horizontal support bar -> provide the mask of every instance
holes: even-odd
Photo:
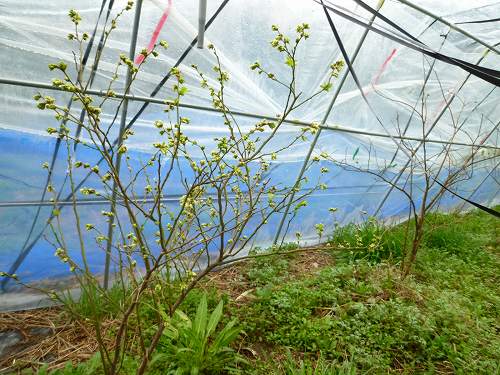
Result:
[[[428,138],[424,139],[416,137],[403,136],[399,135],[390,135],[386,133],[371,132],[348,127],[324,124],[326,125],[319,125],[321,129],[339,132],[383,138],[392,138],[409,141],[415,141],[440,144],[461,146],[492,149],[500,149],[499,146],[487,144],[478,145],[460,142],[453,142]],[[57,91],[65,91],[50,84],[40,82],[21,80],[15,80],[0,77],[0,84],[12,85],[25,87],[38,88]],[[152,97],[142,96],[138,96],[129,94],[125,95],[121,93],[115,93],[113,99],[124,99],[163,105],[173,104],[173,102],[168,100],[164,100]],[[276,116],[265,116],[265,115],[236,111],[230,111],[233,115],[257,119],[277,120]],[[183,103],[179,103],[179,107],[190,109],[217,113],[222,111],[210,107]],[[311,122],[307,122],[299,120],[284,120],[284,122],[290,125],[301,126],[311,126]],[[93,90],[89,89],[85,93],[89,95],[93,95],[103,97],[107,97],[107,92],[102,90]]]
[[[25,207],[42,206],[42,207],[67,206],[73,205],[72,201],[66,200],[68,201],[58,201],[57,203],[49,201],[6,201],[0,202],[0,208]],[[324,195],[341,195],[344,193],[326,193],[329,191],[331,192],[335,190],[350,189],[348,190],[357,189],[365,189],[369,187],[382,186],[386,185],[382,183],[370,185],[356,185],[348,186],[328,187],[319,194],[314,194],[311,196]],[[103,199],[76,199],[76,205],[102,205],[109,204],[111,200]],[[160,202],[178,202],[183,195],[175,194],[165,198],[160,199]],[[136,197],[135,200],[141,203],[153,203],[155,199],[151,198],[144,199],[146,198],[142,197]],[[206,194],[216,200],[217,200],[217,194],[213,193],[214,194]],[[228,197],[235,198],[235,194],[228,194]],[[121,204],[124,200],[120,199],[116,203]],[[276,193],[276,197],[283,196]],[[303,191],[306,189],[302,189],[299,191]]]
[[[15,202],[0,202],[0,208],[13,207],[25,207],[40,206],[44,207],[65,206],[69,206],[73,205],[73,201],[60,201],[56,202],[46,201],[19,201]],[[80,206],[93,205],[109,205],[111,200],[101,199],[77,199],[76,204]],[[175,202],[179,200],[181,196],[171,196],[173,197],[165,198],[161,199],[161,202]],[[150,199],[142,200],[141,198],[137,198],[142,202],[147,203],[153,203],[154,199]],[[117,203],[120,204],[124,200],[118,200]]]

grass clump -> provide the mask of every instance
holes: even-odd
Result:
[[[69,292],[62,295],[62,301],[65,307],[70,313],[71,317],[77,317],[80,319],[87,319],[94,318],[102,320],[116,316],[123,308],[125,299],[130,297],[128,289],[117,283],[107,290],[96,283],[88,283],[81,291],[77,298]]]
[[[379,263],[385,260],[401,260],[404,254],[403,250],[405,241],[405,235],[403,226],[398,226],[394,228],[390,228],[378,222],[373,218],[369,218],[366,222],[359,224],[352,223],[342,227],[336,227],[335,231],[328,241],[329,245],[346,249],[346,251],[338,254],[338,257],[349,261],[364,260],[370,263]]]

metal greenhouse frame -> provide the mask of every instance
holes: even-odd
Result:
[[[305,143],[301,155],[297,158],[291,182],[298,191],[307,169],[325,134],[343,134],[368,140],[372,139],[389,142],[393,149],[387,153],[390,166],[399,158],[405,160],[394,171],[391,185],[383,189],[380,197],[369,213],[374,216],[380,216],[394,189],[409,169],[413,156],[401,145],[406,142],[414,144],[415,153],[425,145],[446,146],[475,150],[484,149],[499,157],[498,132],[500,121],[493,117],[500,115],[500,70],[484,66],[485,59],[493,57],[498,63],[500,54],[500,42],[492,39],[500,37],[498,32],[484,38],[424,6],[408,0],[387,1],[382,0],[371,6],[369,1],[353,0],[344,2],[332,0],[309,0],[306,5],[321,15],[324,23],[324,48],[335,48],[346,65],[318,118],[319,129],[311,141]],[[374,53],[371,37],[380,38],[411,52],[421,54],[428,66],[421,84],[408,110],[408,119],[403,122],[402,131],[395,133],[386,127],[387,121],[377,108],[377,102],[366,95],[364,70],[359,65],[359,59],[364,53]],[[6,271],[10,274],[15,274],[42,238],[54,214],[46,215],[43,207],[52,207],[55,203],[62,208],[72,204],[72,193],[59,192],[55,202],[47,199],[47,189],[51,177],[55,174],[56,164],[61,148],[61,138],[56,138],[45,182],[39,199],[0,199],[0,211],[11,208],[35,208],[34,214],[29,217],[29,228],[19,249],[9,247],[11,263]],[[468,116],[474,115],[484,103],[498,103],[489,106],[493,119],[479,139],[447,139],[445,133],[436,134],[436,130],[448,114],[452,105],[471,81],[482,87]],[[437,77],[436,68],[440,63],[467,74],[447,97],[421,136],[410,131],[418,108],[426,94],[427,85]],[[160,78],[148,95],[132,93],[126,89],[116,93],[116,98],[124,100],[119,115],[119,138],[141,119],[150,105],[164,105],[172,102],[159,97],[171,77],[170,71]],[[224,13],[233,6],[231,16],[243,12],[233,0],[218,1],[215,10],[209,3],[207,15],[207,0],[197,2],[197,35],[182,50],[170,67],[181,67],[186,59],[205,45],[204,39],[211,39],[210,29],[214,24],[221,26]],[[366,115],[375,126],[337,125],[332,119],[343,93],[348,92],[368,109]],[[115,5],[113,0],[102,0],[97,20],[84,54],[83,65],[90,64],[95,53],[103,49],[104,31],[98,25],[108,22]],[[466,199],[473,200],[478,191],[488,185],[485,181],[494,180],[497,187],[489,186],[486,200],[481,198],[479,203],[487,205],[498,201],[498,167],[500,162],[496,161],[466,193]],[[41,81],[9,76],[1,74],[0,79],[1,96],[12,88],[38,89],[45,91],[62,91],[59,87]],[[133,61],[138,51],[143,8],[150,5],[144,0],[136,0],[128,48],[128,57]],[[103,283],[105,288],[109,288],[111,277],[111,258],[115,219],[111,218],[107,226],[107,240]],[[274,236],[262,241],[277,244],[286,231],[294,198],[292,194],[277,222]],[[406,30],[393,15],[403,8],[413,16],[422,20],[425,25],[418,36],[412,34],[413,30]],[[449,53],[450,34],[454,34],[454,39],[464,51],[469,42],[474,45],[475,56],[480,55],[474,62],[467,57],[453,56]],[[85,94],[106,98],[107,90],[97,86],[99,60],[89,68],[90,85]],[[251,120],[276,119],[276,115],[238,108],[231,112],[235,116]],[[187,101],[178,105],[183,109],[204,114],[221,112],[200,101],[191,103]],[[431,47],[422,41],[424,34],[432,27],[438,27],[443,40]],[[344,40],[339,25],[361,28],[362,32],[356,35],[355,42]],[[289,127],[309,126],[311,122],[306,114],[303,118],[284,120]],[[108,200],[78,198],[77,204],[82,206],[105,205]],[[110,211],[115,212],[120,203],[115,184]],[[123,167],[121,154],[117,153],[114,164],[118,172]],[[172,194],[164,198],[163,202],[177,202],[182,195]],[[129,88],[133,76],[129,69],[125,78],[125,88]],[[6,292],[10,278],[2,278],[1,289]],[[83,186],[90,176],[91,171],[76,185],[77,189]],[[74,137],[80,138],[81,128],[77,128]],[[398,7],[390,12],[383,12],[388,7]],[[85,118],[85,111],[81,110],[80,119]],[[8,105],[5,100],[0,106]],[[102,164],[102,157],[96,165]],[[71,108],[71,98],[67,104]],[[371,52],[367,52],[368,43]]]

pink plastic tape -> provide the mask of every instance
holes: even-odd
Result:
[[[158,39],[160,33],[165,24],[170,13],[170,12],[172,5],[172,0],[168,0],[168,4],[156,26],[154,30],[148,45],[147,48],[148,52],[151,52],[155,45]],[[136,57],[135,62],[138,65],[142,63],[144,59],[144,55],[140,54]]]

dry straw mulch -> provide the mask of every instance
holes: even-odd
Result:
[[[76,363],[90,358],[97,350],[97,345],[93,328],[81,322],[71,321],[59,307],[7,313],[0,313],[0,332],[17,332],[22,336],[22,340],[10,348],[0,359],[0,373],[14,373],[19,372],[24,368],[31,368],[35,369],[45,364],[51,369],[63,368],[65,363],[70,360]]]

